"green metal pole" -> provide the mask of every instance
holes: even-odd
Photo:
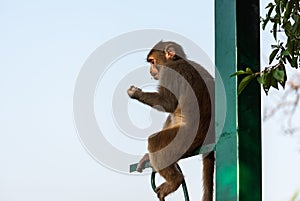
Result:
[[[236,78],[230,78],[231,74],[236,71],[237,62],[236,37],[236,0],[215,0],[215,59],[216,69],[220,74],[222,80],[217,80],[219,79],[216,75],[216,83],[223,82],[225,88],[227,105],[226,106],[227,111],[226,114],[226,118],[223,130],[221,135],[217,136],[216,155],[216,201],[234,201],[238,200],[238,155],[237,122],[237,82]],[[216,87],[215,97],[216,103],[216,119],[218,119],[219,111],[223,108],[219,108],[221,104],[219,101],[223,99],[219,97],[222,93],[219,92],[220,88]]]
[[[238,119],[239,135],[238,139],[239,149],[239,197],[241,201],[258,201],[262,200],[262,187],[261,154],[261,100],[260,85],[255,80],[238,96]],[[260,27],[259,4],[259,0],[237,0],[237,28],[238,70],[244,69],[249,67],[259,72],[260,62]]]
[[[215,0],[215,59],[216,67],[221,76],[226,92],[227,108],[225,124],[222,133],[217,137],[216,154],[216,201],[234,201],[238,200],[245,201],[258,201],[262,200],[261,181],[261,120],[260,87],[257,82],[252,82],[238,98],[237,93],[237,82],[236,78],[229,78],[230,74],[238,70],[250,67],[255,70],[259,70],[260,53],[259,40],[259,0]],[[216,87],[216,120],[221,103],[217,102],[221,100],[218,87]],[[216,83],[220,81],[216,75]]]

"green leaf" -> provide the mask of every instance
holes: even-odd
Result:
[[[292,63],[292,59],[291,56],[288,56],[286,57],[289,63],[291,64]]]
[[[263,88],[266,94],[267,95],[268,95],[269,89],[267,89]]]
[[[262,29],[265,30],[265,28],[269,20],[270,19],[263,19],[262,22],[263,22],[262,25]]]
[[[263,88],[266,94],[268,95],[268,92],[270,88],[272,83],[271,84],[272,80],[272,76],[271,72],[267,72],[269,73],[264,73],[264,77],[263,75],[264,81]]]
[[[246,72],[244,70],[240,70],[230,75],[230,77],[232,77],[245,74]]]
[[[282,3],[282,7],[284,7],[285,8],[288,1],[289,0],[282,0],[281,3]]]
[[[293,58],[292,56],[292,61],[291,66],[295,68],[299,67],[298,66],[297,63],[298,65],[298,57],[294,56]]]
[[[284,16],[285,19],[289,19],[293,8],[293,2],[294,4],[293,0],[290,0],[286,5],[286,10]]]
[[[281,3],[281,12],[284,12],[287,2],[287,0],[282,0]]]
[[[276,79],[272,78],[271,81],[271,86],[277,89],[278,91],[278,81]]]
[[[266,26],[270,19],[270,17],[272,13],[273,9],[274,11],[275,4],[274,6],[271,2],[266,8],[270,8],[266,16],[266,19],[263,20],[262,29],[264,30]]]
[[[272,4],[274,3],[269,3],[265,8],[265,9],[270,8],[275,5]]]
[[[246,69],[246,73],[251,74],[253,74],[253,70],[252,72],[251,68],[247,67]]]
[[[300,19],[300,15],[299,17],[298,14],[294,14],[292,15],[295,22],[293,25],[293,31],[292,29],[293,33],[295,33],[295,34],[299,32]]]
[[[299,194],[299,191],[297,191],[297,193],[296,191],[290,200],[291,201],[296,201],[297,198]]]
[[[277,81],[282,82],[284,81],[284,78],[285,74],[283,70],[279,70],[277,67],[273,72],[273,76]]]
[[[277,45],[271,45],[271,48],[273,48],[271,49],[278,48],[280,47]]]
[[[280,63],[282,63],[286,64],[286,57],[288,56],[283,56],[285,55],[281,56],[280,61],[279,59]]]
[[[290,35],[292,28],[291,22],[287,19],[287,21],[283,24],[283,28],[285,31],[285,33],[288,37]]]
[[[277,41],[277,26],[278,26],[277,22],[274,22],[273,29],[273,36],[276,41]]]
[[[289,51],[287,50],[285,50],[281,52],[281,55],[288,56],[289,55]]]
[[[278,68],[281,72],[282,70],[284,74],[283,79],[283,81],[279,81],[279,82],[283,88],[285,88],[286,80],[287,82],[287,77],[285,67],[285,65],[281,64]],[[282,76],[281,74],[280,76]]]
[[[267,16],[269,19],[275,7],[275,5],[271,4],[273,5],[268,4],[270,5],[269,9],[270,8],[267,14]]]
[[[249,75],[245,77],[244,77],[239,84],[238,89],[238,94],[242,94],[241,93],[245,88],[255,77],[255,75]]]
[[[283,81],[284,73],[283,74],[282,80],[281,80],[281,76],[282,72],[278,72],[281,71],[277,68],[273,69],[272,68],[270,75],[272,74],[272,76],[270,76],[271,82],[271,86],[277,89],[278,89],[278,81],[280,80]]]
[[[264,80],[263,76],[259,76],[258,78],[257,76],[257,81],[261,84],[263,85],[264,84]]]
[[[293,58],[294,55],[294,43],[292,39],[290,38],[292,37],[288,37],[286,47],[287,45],[287,49]]]
[[[279,22],[279,26],[281,23],[281,19],[280,21],[281,13],[280,4],[278,4],[275,9],[276,13],[277,13],[275,19],[276,17],[278,24]]]
[[[279,50],[279,48],[275,49],[274,49],[270,55],[269,59],[269,63],[270,65],[273,61]]]
[[[252,70],[250,68],[246,68],[246,71],[242,70],[240,70],[229,76],[232,77],[242,75],[246,75],[253,74]]]

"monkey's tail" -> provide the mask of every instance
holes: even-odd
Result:
[[[203,189],[204,187],[203,201],[212,201],[213,199],[213,185],[214,169],[215,157],[214,152],[210,152],[209,154],[205,155],[203,155]]]

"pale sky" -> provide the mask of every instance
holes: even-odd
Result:
[[[127,32],[144,29],[158,29],[167,30],[182,35],[196,43],[208,56],[213,62],[214,58],[214,4],[210,1],[193,1],[177,3],[165,1],[151,1],[148,5],[141,1],[73,1],[1,0],[0,5],[0,94],[0,201],[61,201],[138,200],[151,201],[156,199],[156,195],[152,192],[149,175],[139,176],[121,173],[107,168],[96,161],[84,148],[77,133],[73,111],[73,97],[76,80],[84,64],[93,52],[107,41]],[[280,131],[279,116],[266,123],[264,129],[264,190],[264,201],[278,201],[289,200],[295,191],[300,189],[299,170],[300,164],[298,151],[300,143],[296,137],[284,136]],[[101,120],[101,99],[109,103],[112,99],[108,83],[114,86],[123,78],[115,66],[126,66],[125,70],[145,66],[146,51],[142,51],[122,57],[107,73],[103,85],[98,85],[95,104],[95,113],[97,120]],[[111,144],[124,152],[142,155],[146,150],[145,134],[139,139],[124,135],[111,119],[109,112],[113,108],[107,107],[108,112],[106,124],[102,126],[104,135]],[[202,168],[200,156],[182,161],[181,165],[184,172],[191,200],[199,200],[202,193],[201,173]],[[132,122],[144,128],[151,124],[151,112],[135,102],[128,102],[128,111]],[[269,53],[269,42],[272,41],[267,33],[262,40],[262,63],[267,61],[265,56]],[[168,200],[183,200],[182,189],[168,197]],[[155,84],[147,74],[147,82]],[[263,0],[262,4],[267,5],[268,0]],[[117,140],[122,136],[124,143]]]

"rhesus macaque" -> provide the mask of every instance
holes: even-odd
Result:
[[[148,141],[148,149],[149,153],[144,156],[138,164],[137,171],[141,172],[144,168],[146,162],[150,160],[151,167],[160,174],[166,181],[155,190],[160,201],[164,201],[166,196],[176,190],[181,184],[184,177],[177,167],[177,160],[191,156],[203,144],[214,143],[214,109],[212,104],[214,103],[214,81],[212,77],[204,68],[192,61],[188,60],[181,46],[174,42],[165,42],[159,41],[147,55],[147,60],[150,64],[150,73],[154,79],[159,80],[158,92],[144,92],[140,89],[134,86],[130,87],[127,92],[130,97],[159,110],[164,111],[170,114],[167,119],[162,130],[149,136]],[[204,188],[203,201],[213,201],[213,195],[214,152],[203,155],[203,184]]]

